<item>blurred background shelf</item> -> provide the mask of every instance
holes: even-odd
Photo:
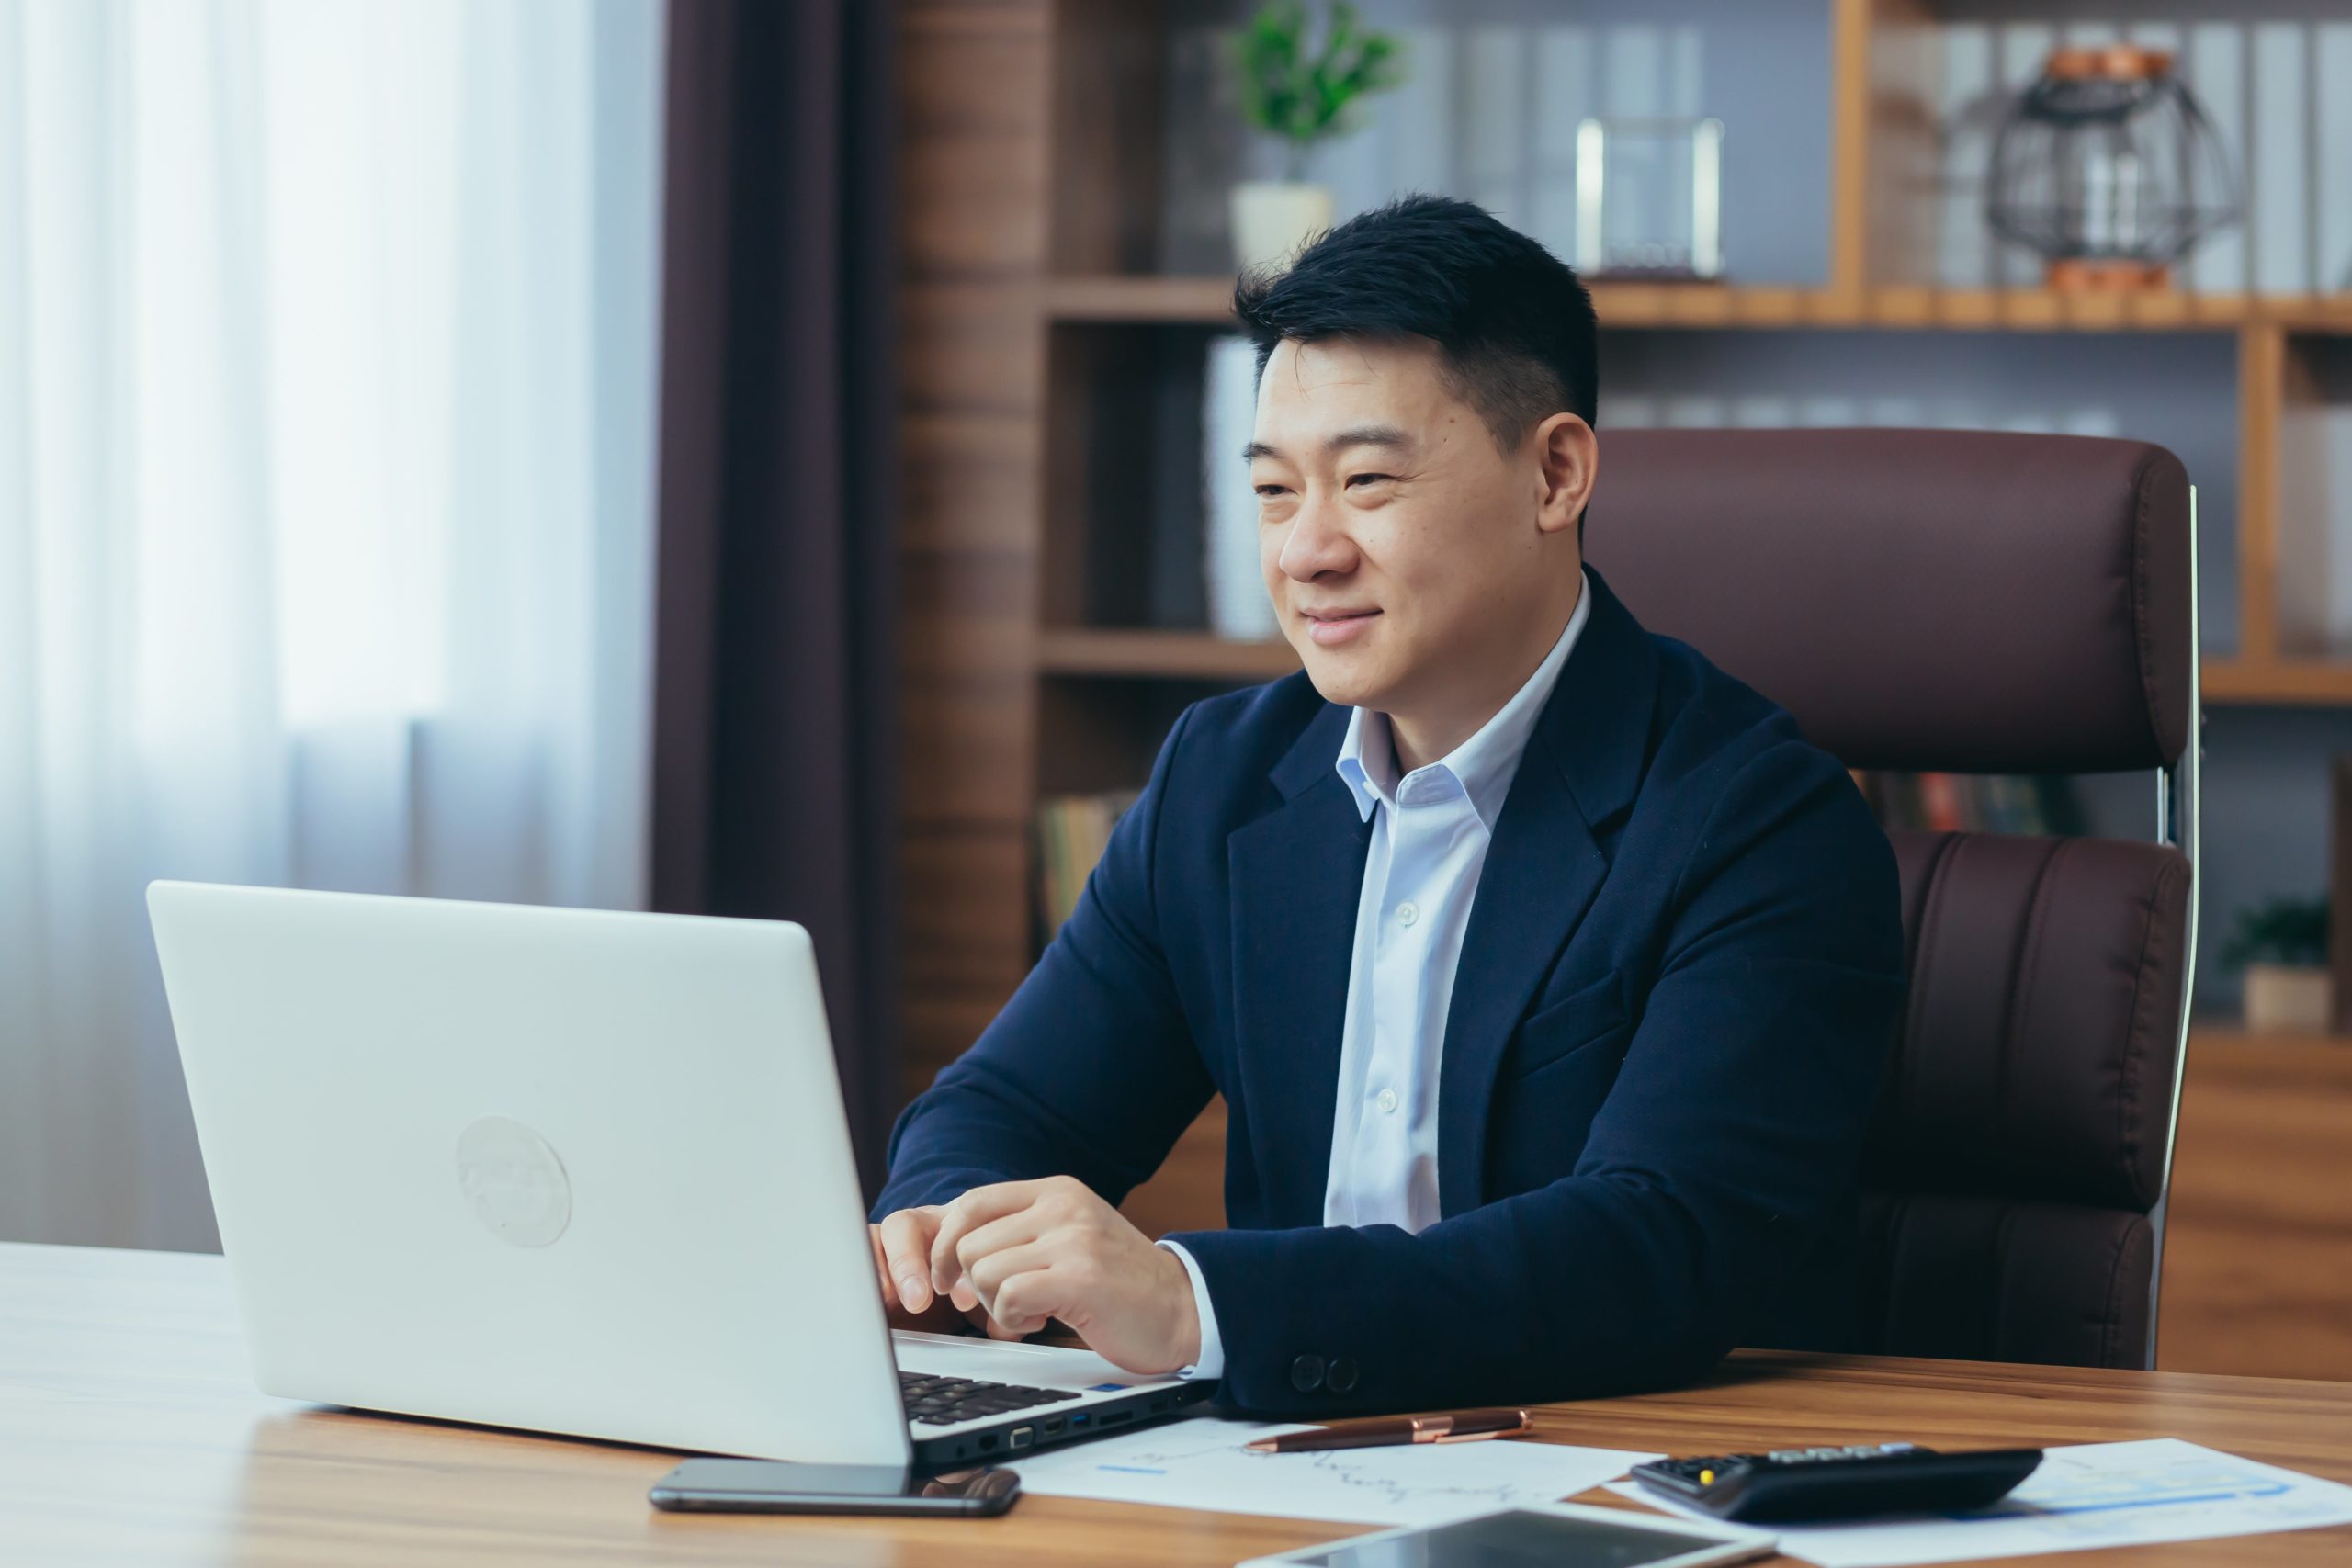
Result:
[[[1269,681],[1298,670],[1298,657],[1286,642],[1227,639],[1205,632],[1152,629],[1063,627],[1043,630],[1038,637],[1037,661],[1042,673],[1069,676],[1162,677],[1195,681]],[[2352,706],[2352,660],[2303,660],[2259,663],[2230,659],[2208,659],[2202,670],[2204,697],[2210,705]]]
[[[2323,334],[2352,334],[2352,293],[2265,295],[2164,291],[2102,293],[2026,288],[1995,289],[1889,286],[1857,291],[1756,286],[1600,284],[1590,288],[1597,313],[1609,328],[1867,328],[1969,331],[2231,331],[2254,325]],[[1109,274],[1055,277],[1043,289],[1045,315],[1054,321],[1230,325],[1233,277]]]
[[[2351,748],[2352,309],[2352,182],[2344,112],[2299,63],[2352,47],[2352,0],[2252,17],[2217,3],[2136,22],[2084,0],[2022,8],[2003,0],[1757,0],[1742,6],[1378,2],[1367,19],[1402,30],[1420,69],[1306,173],[1334,188],[1342,216],[1408,186],[1463,195],[1572,254],[1574,125],[1579,113],[1718,114],[1726,123],[1726,285],[1600,284],[1601,427],[1930,425],[2134,435],[2171,446],[2199,485],[2208,727],[2206,929],[2218,943],[2241,908],[2315,890],[2324,863],[2329,761]],[[1219,77],[1220,37],[1247,17],[1247,0],[1014,0],[983,8],[908,0],[908,275],[906,617],[907,773],[908,983],[926,998],[907,1038],[909,1087],[924,1083],[1024,974],[1041,942],[1028,889],[1038,801],[1056,793],[1134,788],[1183,702],[1291,671],[1285,649],[1216,638],[1213,587],[1248,578],[1204,568],[1204,377],[1216,337],[1232,325],[1227,197],[1235,181],[1267,175]],[[2002,108],[2052,47],[2121,38],[2174,48],[2248,176],[2247,221],[2199,248],[2160,291],[2061,292],[1984,230],[1981,174]],[[2143,781],[2087,781],[2081,791],[2091,830],[2137,838],[2153,827]],[[2235,976],[2209,961],[2200,981],[2209,1006],[2233,1005]]]
[[[1051,628],[1039,634],[1038,660],[1040,671],[1054,675],[1155,677],[1199,681],[1262,682],[1294,672],[1301,667],[1296,654],[1286,642],[1227,639],[1204,633],[1143,629]]]
[[[1050,320],[1068,321],[1160,322],[1230,325],[1236,279],[1231,276],[1172,276],[1144,275],[1106,275],[1102,276],[1057,277],[1047,282],[1044,290],[1046,312]]]
[[[2173,448],[2199,487],[2207,744],[2202,1002],[2231,1010],[2237,980],[2215,959],[2239,909],[2324,886],[2330,761],[2352,750],[2352,121],[2321,62],[2352,59],[2352,0],[2244,8],[2205,0],[2121,12],[2089,0],[1745,0],[1736,6],[1692,0],[1366,0],[1367,20],[1405,32],[1417,74],[1308,169],[1347,214],[1408,187],[1475,199],[1564,254],[1574,254],[1573,132],[1580,114],[1717,115],[1724,123],[1726,286],[1600,284],[1601,429],[1673,426],[1933,425],[2138,436]],[[1044,939],[1034,869],[1042,802],[1135,789],[1185,703],[1296,669],[1285,646],[1212,636],[1203,502],[1204,365],[1231,316],[1226,198],[1234,181],[1273,175],[1219,83],[1220,35],[1247,17],[1249,0],[906,0],[907,416],[903,662],[905,1086],[912,1091],[966,1046],[1025,975]],[[2168,1367],[2352,1376],[2352,1280],[2339,1166],[2319,1130],[2352,1126],[2351,1049],[2200,1028],[2190,1059],[2162,1357]],[[2062,294],[1984,231],[1982,172],[2003,107],[2054,46],[2124,39],[2174,49],[2223,136],[2247,161],[2248,220],[2194,252],[2168,291]],[[1161,1229],[1216,1220],[1223,1122],[1214,1105],[1158,1179],[1130,1201]],[[2127,838],[2154,831],[2153,790],[2133,776],[2073,781],[2091,830]],[[2230,1257],[2236,1227],[2273,1236],[2291,1268],[2250,1276]]]
[[[2207,660],[2202,670],[2203,698],[2210,705],[2299,706],[2352,705],[2352,660],[2284,660],[2260,663],[2236,660]]]

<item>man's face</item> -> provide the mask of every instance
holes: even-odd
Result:
[[[1436,345],[1425,340],[1340,341],[1278,343],[1261,382],[1250,471],[1260,498],[1261,569],[1283,627],[1320,694],[1333,703],[1408,714],[1489,690],[1499,669],[1523,661],[1532,623],[1557,604],[1557,577],[1577,571],[1574,535],[1538,526],[1547,488],[1536,440],[1505,455],[1476,412],[1447,391]]]

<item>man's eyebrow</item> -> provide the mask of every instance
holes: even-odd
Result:
[[[1401,452],[1411,450],[1413,443],[1405,432],[1392,424],[1368,424],[1351,427],[1333,434],[1324,443],[1326,453],[1335,453],[1357,446],[1372,446]]]
[[[1400,452],[1409,451],[1413,446],[1411,438],[1398,427],[1386,424],[1369,424],[1350,427],[1335,433],[1323,442],[1326,453],[1335,453],[1358,446],[1371,446]],[[1282,458],[1283,453],[1265,442],[1252,441],[1245,446],[1240,455],[1245,462],[1262,457]]]

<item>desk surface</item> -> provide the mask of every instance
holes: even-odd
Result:
[[[0,1563],[712,1563],[905,1565],[1219,1564],[1368,1529],[1031,1497],[997,1521],[684,1517],[651,1511],[644,1493],[674,1454],[312,1409],[264,1398],[250,1388],[223,1266],[212,1257],[0,1245]],[[1742,1352],[1701,1389],[1550,1407],[1540,1413],[1543,1437],[1599,1446],[1687,1452],[1902,1438],[1946,1446],[2043,1445],[2172,1435],[2339,1481],[2352,1482],[2352,1384]],[[2349,1528],[2030,1560],[2094,1568],[2116,1564],[2314,1564],[2352,1560]]]

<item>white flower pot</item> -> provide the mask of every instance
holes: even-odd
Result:
[[[2330,1031],[2333,1004],[2332,977],[2327,968],[2255,963],[2245,966],[2244,999],[2245,1027],[2252,1033],[2324,1034]]]
[[[1288,181],[1246,181],[1236,184],[1229,194],[1237,269],[1278,265],[1294,256],[1308,240],[1332,226],[1335,201],[1329,186]]]

